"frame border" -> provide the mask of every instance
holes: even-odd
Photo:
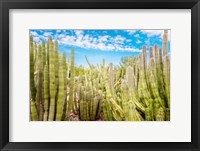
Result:
[[[76,150],[109,150],[113,149],[118,150],[138,150],[142,151],[153,150],[157,149],[165,151],[183,151],[181,150],[190,151],[188,150],[196,151],[200,151],[200,110],[200,102],[199,104],[200,93],[198,91],[200,84],[200,68],[200,53],[198,52],[200,48],[200,4],[199,0],[123,0],[95,0],[48,0],[0,0],[0,34],[0,57],[0,124],[0,148],[2,151],[29,150]],[[20,142],[9,142],[9,9],[191,9],[191,40],[192,62],[191,83],[192,85],[191,90],[192,94],[191,99],[192,103],[191,124],[191,142],[177,142],[173,143],[169,142],[164,142],[160,143],[156,142],[137,142],[131,143],[125,142],[121,143],[115,142],[97,142],[93,143],[89,142],[86,143],[76,142],[59,143],[55,142],[53,143],[49,142],[40,143],[36,142],[32,143],[28,142],[24,143]]]

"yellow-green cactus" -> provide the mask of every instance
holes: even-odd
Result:
[[[66,120],[69,120],[70,115],[72,108],[73,98],[74,100],[73,96],[74,98],[74,78],[75,74],[74,67],[74,50],[71,50],[71,61],[70,76],[70,92],[69,96],[68,107],[66,113]]]

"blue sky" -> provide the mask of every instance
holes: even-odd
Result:
[[[108,65],[111,61],[115,65],[119,65],[121,57],[126,56],[130,56],[134,55],[136,56],[142,52],[142,46],[147,45],[147,55],[148,53],[149,47],[155,45],[153,44],[158,44],[159,47],[162,48],[162,37],[165,30],[30,30],[30,34],[33,36],[33,40],[38,43],[42,43],[40,42],[44,39],[47,43],[48,36],[52,36],[53,40],[57,40],[59,44],[59,51],[61,52],[66,51],[68,58],[70,55],[70,50],[74,48],[75,54],[75,65],[83,65],[84,67],[88,67],[87,62],[86,64],[85,56],[87,56],[90,62],[95,65],[101,63],[103,57]],[[170,55],[170,30],[168,30],[168,52]]]

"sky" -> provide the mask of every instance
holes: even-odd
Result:
[[[85,59],[86,55],[91,64],[98,65],[96,64],[101,64],[103,57],[108,65],[111,61],[115,65],[119,65],[122,56],[136,56],[142,52],[142,46],[146,45],[147,49],[147,56],[149,51],[148,51],[150,46],[154,46],[154,44],[158,44],[158,48],[162,48],[162,38],[165,30],[68,30],[58,29],[56,30],[30,30],[30,35],[32,35],[35,42],[40,44],[43,39],[46,42],[51,35],[53,40],[57,40],[59,44],[59,51],[61,52],[65,51],[68,57],[70,57],[70,52],[72,48],[75,52],[75,65],[81,65],[85,67],[89,67]],[[170,55],[170,30],[168,30],[168,52]]]

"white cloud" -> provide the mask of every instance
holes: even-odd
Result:
[[[50,32],[45,32],[43,35],[46,37],[48,37],[52,35],[54,33]]]
[[[119,35],[115,37],[114,40],[117,41],[124,41],[126,38]]]
[[[133,35],[137,30],[125,30],[123,31],[128,32],[129,35]]]
[[[137,52],[141,52],[141,50],[127,46],[123,45],[123,42],[126,41],[126,38],[121,36],[112,37],[108,35],[102,36],[97,37],[99,38],[95,38],[90,35],[83,35],[83,33],[79,31],[77,31],[75,36],[64,35],[66,36],[65,37],[61,36],[61,37],[58,41],[59,43],[67,45],[75,46],[87,49],[95,49],[105,51],[122,51]]]
[[[147,37],[158,36],[160,36],[162,39],[162,36],[164,32],[164,30],[140,30],[142,33],[147,35]]]
[[[139,34],[137,34],[133,36],[136,38],[139,38]]]
[[[149,38],[155,36],[159,36],[162,40],[163,38],[164,30],[141,30],[141,31],[143,34],[147,34],[148,39]],[[168,39],[170,42],[170,34],[171,34],[169,29],[168,32]]]
[[[33,41],[37,43],[40,43],[41,42],[39,37],[33,37]]]
[[[150,44],[150,39],[147,39],[145,42],[145,43],[149,48]]]
[[[56,37],[60,38],[64,38],[65,36],[65,34],[60,34]]]
[[[75,33],[77,37],[80,36],[82,36],[84,34],[83,30],[75,30]]]
[[[86,49],[92,49],[106,51],[123,51],[136,52],[140,52],[142,51],[138,49],[133,46],[129,45],[126,45],[125,42],[127,43],[132,41],[131,39],[127,39],[124,37],[120,35],[115,36],[117,37],[112,37],[109,35],[103,35],[96,37],[92,34],[84,34],[84,31],[80,30],[74,30],[74,33],[76,34],[70,34],[70,35],[65,32],[61,31],[60,33],[56,33],[54,36],[52,32],[44,32],[44,34],[40,35],[34,37],[34,41],[38,43],[41,43],[41,40],[43,40],[47,41],[50,35],[51,37],[52,35],[53,40],[58,40],[59,43],[63,45],[66,45],[78,47]]]
[[[107,42],[109,40],[107,39],[111,37],[107,35],[103,36],[99,36],[98,39],[99,42]]]
[[[126,42],[131,42],[133,40],[129,39],[126,39]]]
[[[136,41],[137,44],[141,44],[142,42],[139,40]]]
[[[37,32],[33,31],[29,32],[31,33],[31,35],[36,37],[39,36]]]
[[[47,42],[48,39],[49,38],[42,35],[39,35],[39,38],[42,40],[46,40]]]

